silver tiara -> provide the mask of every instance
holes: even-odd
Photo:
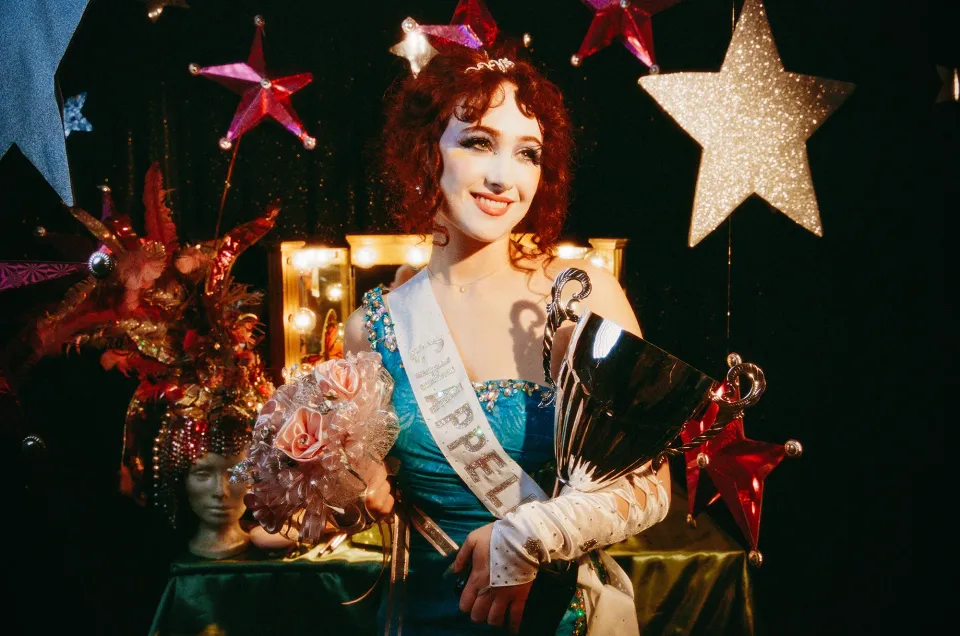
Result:
[[[466,68],[463,73],[467,73],[472,71],[487,70],[497,70],[501,72],[505,72],[509,69],[515,66],[514,62],[507,58],[488,60],[487,62],[481,62],[474,66]]]

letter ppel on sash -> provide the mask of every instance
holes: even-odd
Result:
[[[436,413],[441,409],[463,390],[462,382],[428,395],[424,396],[429,405],[429,409],[431,413]]]
[[[511,475],[504,482],[487,492],[487,496],[494,504],[501,507],[502,503],[497,496],[497,495],[509,486],[516,482],[518,479],[515,475]]]
[[[473,422],[474,416],[469,404],[463,404],[455,409],[454,412],[437,420],[437,428],[450,424],[458,428],[464,428],[468,426]]]
[[[497,451],[491,451],[467,465],[465,469],[474,481],[479,482],[480,480],[476,469],[480,468],[488,476],[494,474],[494,470],[488,465],[492,462],[501,468],[507,465],[505,461],[500,456]],[[519,479],[514,475],[509,475],[512,480],[510,483],[515,483]]]
[[[458,438],[451,443],[447,445],[447,449],[452,451],[464,444],[470,452],[477,452],[485,446],[486,442],[486,436],[481,428],[478,427],[468,433]],[[469,464],[467,470],[469,473]]]

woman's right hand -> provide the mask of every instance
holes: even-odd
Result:
[[[365,499],[365,505],[370,514],[376,518],[381,518],[392,514],[395,502],[392,490],[392,485],[388,477],[387,471],[383,463],[380,463],[368,483]]]

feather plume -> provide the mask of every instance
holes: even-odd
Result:
[[[169,191],[163,189],[163,177],[158,164],[154,163],[149,169],[146,175],[143,199],[145,210],[144,214],[146,233],[146,238],[164,244],[168,257],[173,254],[178,246],[178,240],[176,227],[172,219],[172,212],[166,202],[166,196]]]

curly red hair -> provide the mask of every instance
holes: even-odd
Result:
[[[435,217],[443,202],[440,180],[442,169],[439,142],[452,116],[469,123],[479,121],[497,98],[500,85],[506,81],[515,84],[517,105],[523,114],[537,119],[543,135],[540,182],[527,214],[515,231],[532,233],[535,247],[534,255],[547,254],[560,235],[566,217],[572,143],[571,125],[559,88],[546,79],[527,61],[515,57],[514,51],[498,50],[488,54],[456,46],[434,57],[417,77],[409,77],[387,97],[386,119],[382,136],[383,144],[382,154],[386,184],[395,202],[394,217],[401,230],[410,233],[430,234],[436,230]],[[515,64],[506,70],[464,72],[469,66],[508,56]]]

